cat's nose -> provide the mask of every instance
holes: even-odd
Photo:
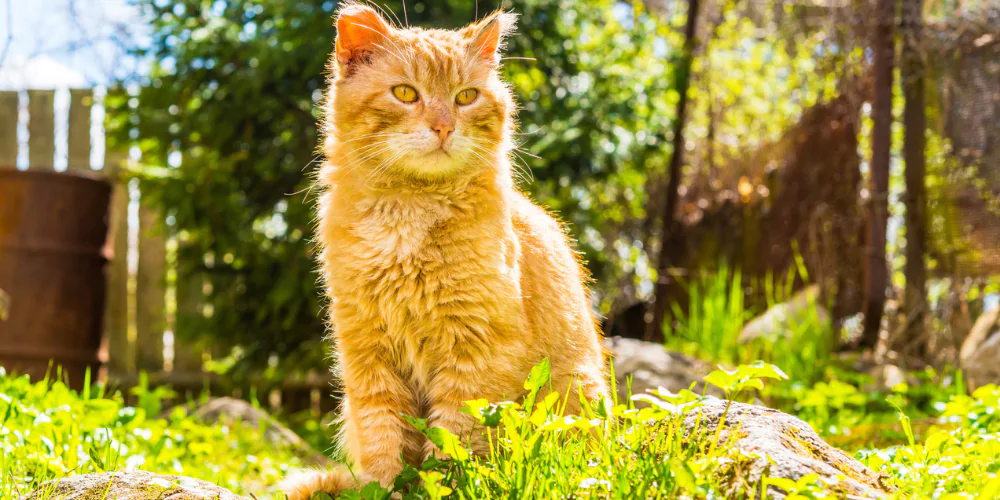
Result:
[[[442,144],[454,130],[454,125],[450,123],[444,122],[439,122],[434,124],[431,128],[437,133]]]

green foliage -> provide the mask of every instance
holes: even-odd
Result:
[[[676,394],[661,390],[632,397],[648,406],[585,404],[582,415],[566,415],[563,411],[567,395],[549,391],[547,364],[537,365],[525,385],[529,396],[524,403],[469,401],[464,409],[487,429],[488,455],[472,456],[466,443],[445,429],[427,426],[426,420],[407,417],[408,421],[450,457],[446,459],[431,458],[419,467],[407,466],[393,486],[405,499],[518,498],[734,498],[727,485],[743,471],[749,458],[720,442],[721,432],[681,426],[684,418],[711,398],[683,390]],[[11,377],[0,371],[0,500],[14,500],[45,480],[79,473],[139,469],[198,477],[240,492],[265,496],[288,469],[303,465],[290,451],[265,442],[260,429],[241,426],[209,426],[190,419],[182,408],[176,408],[166,417],[150,416],[143,408],[125,406],[118,394],[108,394],[98,385],[77,393],[50,379],[32,383],[25,377]],[[957,395],[939,403],[942,413],[937,426],[912,444],[862,451],[857,456],[871,468],[886,475],[886,482],[899,489],[891,498],[937,499],[994,498],[1000,488],[1000,422],[995,411],[1000,404],[1000,387],[986,386],[969,395]],[[760,390],[764,379],[782,380],[785,373],[773,365],[759,362],[713,373],[705,380],[734,398],[748,389]],[[738,498],[755,498],[762,486],[774,486],[799,499],[836,497],[833,486],[810,474],[796,481],[764,476],[762,485],[742,484]],[[829,384],[814,391],[838,388],[824,395],[815,394],[805,408],[857,407],[857,392]],[[387,500],[391,493],[374,482],[340,497],[357,500]],[[136,396],[162,404],[155,390],[139,389]],[[313,500],[331,500],[329,495],[317,494]],[[910,411],[903,398],[893,401]]]
[[[672,305],[673,319],[663,326],[667,347],[707,360],[735,365],[761,359],[785,367],[793,378],[811,384],[823,379],[831,363],[836,337],[826,313],[820,313],[819,297],[807,289],[803,297],[808,301],[806,306],[782,315],[782,320],[769,326],[775,330],[763,332],[760,337],[750,340],[740,339],[746,323],[756,312],[764,313],[746,302],[747,290],[759,289],[767,308],[778,306],[791,299],[798,283],[809,281],[804,266],[799,258],[799,265],[789,270],[782,280],[769,273],[751,288],[744,280],[741,272],[723,263],[713,272],[702,274],[686,283],[687,309],[682,308],[676,301]]]
[[[719,435],[700,430],[689,433],[682,432],[681,423],[688,411],[696,410],[705,398],[689,392],[648,394],[636,398],[652,404],[640,410],[625,404],[606,409],[602,404],[584,404],[583,415],[564,415],[562,409],[566,399],[557,392],[542,393],[549,380],[548,362],[544,361],[533,369],[525,386],[528,391],[524,404],[511,402],[491,403],[485,400],[468,401],[465,410],[487,428],[489,451],[485,458],[472,458],[456,436],[441,428],[428,428],[424,420],[408,418],[409,422],[452,458],[445,461],[431,459],[415,472],[408,469],[403,475],[423,480],[405,484],[404,498],[553,498],[571,496],[634,498],[724,495],[725,482],[747,458],[719,444]],[[775,367],[759,364],[737,369],[737,378],[724,385],[726,392],[738,393],[750,381],[774,377],[781,372]]]
[[[727,399],[734,399],[740,393],[748,389],[762,390],[764,386],[764,379],[788,380],[788,376],[776,366],[757,361],[750,365],[742,365],[732,371],[721,368],[710,373],[704,378],[705,382],[721,389],[726,393]]]
[[[730,363],[734,362],[735,349],[739,344],[739,337],[745,322],[752,317],[745,304],[742,276],[739,270],[731,270],[727,264],[723,263],[716,272],[686,282],[688,308],[685,312],[676,301],[671,305],[674,321],[665,324],[664,333],[669,347],[676,348],[706,359]]]
[[[168,474],[179,474],[207,480],[239,492],[262,492],[279,480],[292,468],[304,465],[292,450],[265,441],[263,429],[241,425],[227,426],[203,424],[190,418],[184,408],[176,407],[166,416],[158,416],[166,390],[138,388],[134,393],[142,404],[138,407],[127,406],[119,393],[107,393],[103,386],[87,387],[82,394],[73,391],[60,381],[47,379],[32,383],[27,377],[8,376],[0,367],[0,500],[17,499],[47,480],[61,478],[72,474],[139,469]]]
[[[959,395],[948,402],[941,417],[942,426],[931,431],[922,443],[865,452],[862,459],[871,469],[888,474],[891,483],[899,488],[896,498],[939,498],[952,499],[997,498],[1000,493],[1000,422],[995,413],[1000,403],[1000,389],[993,384],[977,389],[971,396]]]

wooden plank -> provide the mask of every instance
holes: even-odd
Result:
[[[89,89],[70,89],[70,97],[68,139],[68,170],[90,171],[91,137],[91,108],[93,101],[93,92]]]
[[[104,322],[108,349],[108,373],[113,379],[134,372],[135,362],[133,346],[129,343],[128,332],[128,216],[129,192],[124,180],[120,178],[121,164],[127,160],[127,153],[120,151],[108,151],[105,156],[104,172],[112,179],[113,187],[110,214],[109,235],[104,253],[109,262],[107,268],[107,291]]]
[[[18,108],[18,93],[15,91],[4,91],[0,93],[0,168],[7,167],[15,167],[17,158],[18,150],[17,130],[19,109]]]
[[[29,119],[28,127],[29,135],[29,168],[36,169],[52,169],[54,164],[55,149],[54,134],[54,90],[28,90],[29,101],[28,105]]]
[[[166,292],[165,288],[166,268],[166,248],[161,214],[155,209],[142,202],[140,192],[138,254],[138,267],[136,271],[136,341],[137,370],[149,372],[158,372],[163,370],[163,336],[166,324],[165,318]]]

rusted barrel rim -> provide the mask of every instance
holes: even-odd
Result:
[[[99,361],[99,356],[96,350],[74,348],[70,348],[61,346],[47,346],[43,347],[35,346],[17,346],[6,346],[0,347],[0,356],[9,359],[36,360],[53,359],[59,362],[95,363]]]
[[[0,179],[14,177],[22,180],[28,177],[44,178],[48,181],[97,183],[106,184],[109,182],[108,176],[98,171],[87,171],[69,170],[58,172],[51,169],[33,168],[25,170],[19,170],[12,166],[0,166]]]
[[[21,253],[34,256],[48,253],[74,257],[91,260],[98,260],[105,264],[110,261],[100,253],[95,253],[94,247],[84,246],[29,245],[5,243],[0,240],[0,248],[5,252],[12,254]]]

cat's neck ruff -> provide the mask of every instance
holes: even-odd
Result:
[[[327,187],[339,190],[349,190],[364,198],[374,198],[395,197],[400,195],[442,197],[455,200],[488,192],[497,192],[515,189],[508,159],[504,158],[489,167],[478,166],[436,178],[423,178],[403,173],[395,173],[374,178],[363,173],[362,169],[343,168],[332,162],[323,168],[321,175],[322,181]]]
[[[505,177],[494,171],[483,171],[460,182],[417,185],[411,184],[384,186],[359,185],[348,180],[328,186],[323,203],[326,223],[343,227],[388,262],[408,259],[419,254],[432,240],[431,231],[444,225],[462,228],[467,231],[481,230],[496,236],[494,243],[502,244],[500,235],[510,223],[510,216],[516,194],[509,175]]]

